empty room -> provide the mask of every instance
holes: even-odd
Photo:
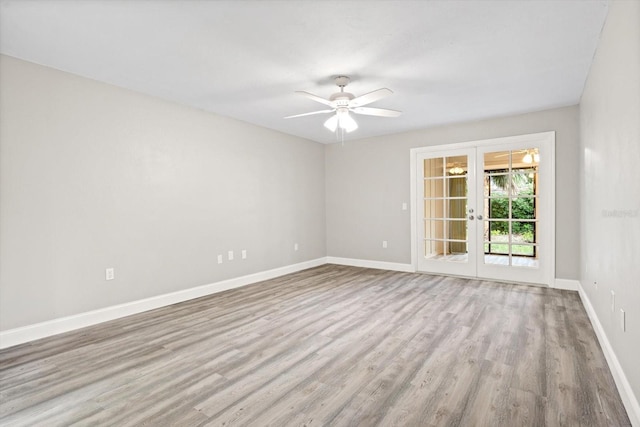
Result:
[[[0,0],[0,426],[640,426],[640,0],[219,0]]]

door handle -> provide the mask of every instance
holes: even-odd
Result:
[[[484,219],[483,218],[483,216],[481,215],[477,215],[477,219],[480,220]]]
[[[469,215],[468,219],[469,217],[469,220],[473,220],[474,218],[474,216],[473,215]]]

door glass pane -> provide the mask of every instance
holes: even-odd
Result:
[[[448,200],[448,218],[466,219],[467,201],[466,199],[456,199],[452,200]]]
[[[513,221],[511,224],[512,234],[512,241],[515,243],[525,242],[526,243],[536,243],[536,222]]]
[[[509,264],[510,260],[509,255],[491,254],[485,253],[484,258],[484,263],[487,264],[498,265],[509,266]]]
[[[484,221],[484,241],[485,239],[484,250],[485,254],[500,255],[507,255],[510,253],[509,236],[509,221]],[[485,262],[503,264],[503,260],[499,260],[495,257],[491,258],[485,258]]]
[[[445,221],[441,220],[425,220],[425,239],[434,239],[445,240]]]
[[[444,242],[440,241],[425,240],[425,245],[424,243],[425,249],[425,258],[429,258],[431,259],[439,257],[444,253]]]
[[[490,171],[494,171],[502,169],[509,169],[511,162],[511,151],[500,151],[498,152],[490,152],[484,154],[484,166],[485,172]]]
[[[448,235],[450,240],[449,245],[450,252],[453,254],[467,253],[467,222],[463,220],[459,221],[448,221],[447,223]]]
[[[539,268],[539,263],[538,259],[534,257],[522,256],[513,256],[511,261],[513,266],[518,267]]]
[[[485,249],[485,253],[488,254],[500,255],[501,254],[509,254],[509,246],[511,246],[507,243],[487,243],[486,241],[484,245]]]
[[[484,221],[484,240],[489,241],[508,242],[509,238],[509,221]]]
[[[424,178],[433,177],[444,177],[444,169],[443,165],[444,159],[442,158],[434,158],[430,159],[424,159]]]
[[[540,160],[539,150],[534,147],[518,150],[513,151],[512,161],[514,169],[519,168],[533,167],[537,167]]]
[[[537,173],[529,172],[523,172],[519,170],[514,170],[511,176],[511,192],[514,197],[529,195],[535,195],[535,182],[537,178]]]
[[[445,180],[442,178],[433,178],[429,179],[425,179],[424,182],[425,187],[424,192],[425,198],[442,198],[445,194],[445,186],[444,188]]]
[[[522,197],[512,198],[511,218],[516,220],[521,219],[535,219],[537,207],[536,206],[536,197]]]
[[[440,199],[441,200],[424,200],[424,215],[425,219],[434,218],[444,218],[444,200]]]
[[[447,261],[458,262],[467,262],[467,256],[468,250],[466,242],[457,242],[447,241],[448,249]]]
[[[501,171],[502,172],[496,173],[489,173],[485,174],[484,193],[486,197],[508,197],[509,191],[509,187],[508,182],[510,178],[509,173],[505,173]]]
[[[514,256],[527,256],[532,257],[536,255],[536,247],[531,245],[523,245],[513,244],[512,247],[512,253]]]
[[[450,188],[454,188],[459,189],[455,192],[460,196],[466,196],[466,180],[467,182],[466,176],[449,176],[448,179],[450,184]],[[451,194],[453,195],[451,196],[455,195],[457,194]]]
[[[497,198],[485,199],[485,218],[490,219],[509,219],[509,198],[504,197],[502,198]]]
[[[467,174],[468,167],[467,162],[467,156],[454,156],[446,158],[446,171],[448,176],[462,176]]]

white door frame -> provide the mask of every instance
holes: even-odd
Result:
[[[554,288],[555,278],[555,131],[472,141],[416,148],[410,150],[411,231],[411,263],[415,271],[418,271],[418,246],[420,242],[418,238],[418,207],[417,203],[418,189],[416,184],[418,179],[417,160],[419,154],[462,148],[471,148],[496,146],[502,149],[506,146],[520,147],[524,144],[538,145],[545,148],[546,153],[544,159],[548,164],[546,178],[550,180],[548,188],[549,195],[546,209],[541,213],[548,222],[543,239],[547,244],[544,249],[547,253],[545,275],[540,283]]]

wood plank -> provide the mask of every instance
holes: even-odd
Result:
[[[482,426],[550,425],[630,426],[612,377],[580,299],[574,292],[485,281],[329,265],[325,265],[252,285],[158,309],[0,351],[0,424],[4,426],[59,425],[178,425],[191,426],[218,425],[360,425],[415,426],[467,425]]]

